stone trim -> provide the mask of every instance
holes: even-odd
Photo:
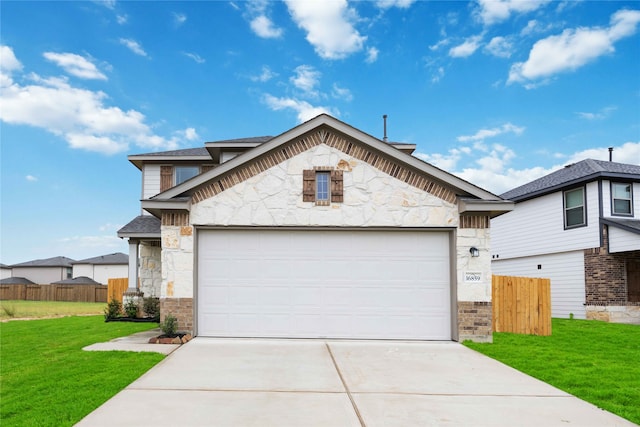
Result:
[[[194,321],[193,298],[160,298],[160,321],[163,322],[167,315],[171,314],[178,320],[178,331],[193,334],[194,325]]]
[[[460,221],[459,228],[465,228],[486,229],[490,228],[490,217],[487,215],[460,215]]]
[[[321,129],[281,146],[274,150],[244,166],[236,169],[194,192],[191,203],[198,203],[206,199],[213,197],[228,188],[244,181],[301,153],[321,144],[325,144],[342,152],[367,163],[385,173],[410,185],[433,195],[452,204],[456,204],[456,194],[450,189],[422,174],[409,169],[394,160],[387,158],[380,154],[374,153],[361,143],[325,129]]]
[[[189,226],[189,213],[180,211],[166,211],[162,213],[161,224],[163,226]]]
[[[493,330],[492,319],[493,321],[492,304],[490,301],[458,301],[457,305],[458,311],[458,340],[461,342],[465,340],[470,340],[478,342],[492,342],[492,334]]]

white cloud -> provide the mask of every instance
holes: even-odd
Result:
[[[199,54],[187,52],[183,52],[183,54],[194,61],[199,64],[205,63],[207,61],[206,60],[198,55]]]
[[[38,180],[39,179],[35,176],[31,175],[26,175],[25,178],[27,181],[32,182],[37,182]]]
[[[303,91],[306,96],[313,97],[317,97],[319,93],[314,89],[318,86],[321,73],[311,66],[307,65],[300,65],[294,69],[295,75],[290,78],[291,83],[297,88]]]
[[[473,135],[467,136],[461,136],[457,137],[457,141],[462,142],[469,142],[484,141],[485,139],[495,137],[507,133],[513,133],[519,136],[526,128],[514,125],[510,123],[506,123],[499,127],[490,129],[482,129],[478,131]]]
[[[478,17],[485,25],[489,25],[501,22],[507,20],[514,12],[519,14],[531,12],[547,4],[551,0],[478,0],[478,8],[476,11]]]
[[[46,52],[42,55],[48,60],[55,63],[62,68],[68,73],[77,77],[85,79],[90,79],[107,80],[106,75],[99,71],[95,65],[87,59],[79,55],[71,53],[64,53]]]
[[[365,61],[368,63],[372,63],[376,61],[377,61],[379,53],[378,49],[374,47],[372,47],[367,50],[367,56]]]
[[[120,43],[128,48],[134,53],[138,55],[146,57],[148,56],[147,54],[142,47],[137,41],[131,39],[121,38],[119,40]]]
[[[312,45],[319,56],[324,59],[341,59],[361,50],[367,37],[363,36],[355,29],[353,24],[357,19],[357,15],[354,9],[348,7],[346,0],[315,1],[295,0],[286,0],[290,14],[298,26],[307,32],[307,41]]]
[[[251,0],[246,3],[247,12],[250,25],[250,27],[255,34],[263,38],[280,38],[284,33],[283,29],[277,27],[273,22],[269,16],[269,11],[270,3],[266,0]]]
[[[339,87],[335,82],[333,85],[332,92],[332,96],[337,99],[344,100],[342,101],[350,102],[353,100],[353,96],[350,90],[346,88]]]
[[[145,122],[145,115],[135,110],[124,111],[116,106],[105,105],[108,97],[103,91],[95,91],[74,87],[64,78],[43,78],[33,73],[26,76],[32,84],[20,85],[5,75],[2,98],[3,107],[0,111],[0,120],[8,124],[32,126],[46,130],[66,140],[70,147],[107,154],[111,154],[126,151],[131,143],[143,148],[152,149],[177,149],[179,139],[175,137],[168,139],[154,134],[151,128]],[[12,69],[17,69],[15,62]]]
[[[640,142],[627,142],[619,146],[613,146],[614,150],[612,154],[612,158],[614,162],[640,165]],[[608,147],[603,146],[589,149],[578,152],[568,156],[564,164],[572,164],[588,158],[598,160],[609,161],[609,156]]]
[[[435,44],[428,47],[431,51],[435,51],[440,49],[442,47],[447,45],[451,43],[450,39],[446,38],[443,39],[439,41]]]
[[[484,50],[492,55],[497,57],[508,58],[511,56],[513,49],[513,45],[509,39],[501,36],[497,36],[492,38],[490,42],[485,46]]]
[[[449,50],[449,56],[454,57],[467,57],[473,54],[480,46],[482,39],[482,35],[478,35],[467,38],[462,44],[457,46],[453,47]]]
[[[0,72],[5,73],[10,73],[21,70],[23,66],[17,58],[16,58],[12,48],[8,46],[4,45],[0,45]]]
[[[125,14],[121,15],[117,15],[116,18],[117,22],[119,25],[123,25],[127,23],[128,21],[128,16]]]
[[[377,6],[382,9],[386,9],[396,7],[403,9],[409,8],[416,0],[377,0],[376,3]]]
[[[277,73],[273,72],[267,65],[263,66],[260,74],[249,78],[253,81],[266,82],[277,76]]]
[[[287,109],[293,110],[297,114],[298,122],[305,122],[323,113],[329,114],[337,116],[337,112],[328,107],[314,106],[305,101],[298,100],[293,98],[280,98],[267,94],[263,98],[263,102],[270,108],[275,111]]]
[[[509,73],[508,83],[519,82],[525,83],[548,78],[558,73],[575,70],[603,55],[614,52],[614,43],[619,40],[635,33],[637,25],[640,21],[640,11],[628,10],[620,10],[612,15],[609,28],[592,27],[588,28],[567,29],[559,35],[550,36],[535,43],[530,52],[527,61],[513,64]]]
[[[192,141],[200,139],[200,137],[194,127],[189,127],[178,133],[181,134],[182,138],[188,140],[188,141]]]
[[[180,26],[184,24],[187,20],[187,16],[185,15],[186,14],[173,12],[173,14],[174,24],[179,27]]]
[[[576,114],[580,117],[589,120],[600,120],[609,117],[611,113],[618,108],[614,106],[610,106],[601,109],[600,111],[594,113],[592,112],[577,112]]]
[[[445,70],[444,67],[440,66],[434,72],[431,79],[431,83],[437,83],[443,78],[445,74]]]
[[[260,37],[265,38],[278,38],[282,36],[283,32],[282,28],[277,28],[271,20],[271,19],[264,15],[261,15],[256,17],[251,20],[250,25],[251,29]]]

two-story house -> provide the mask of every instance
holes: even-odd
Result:
[[[178,318],[179,328],[201,336],[238,337],[354,338],[464,340],[491,341],[491,269],[489,227],[491,218],[510,210],[514,204],[410,155],[416,146],[376,138],[324,113],[277,136],[207,142],[204,147],[129,156],[129,161],[142,172],[141,213],[117,233],[129,241],[129,298],[141,293],[160,297],[161,319],[170,314]]]
[[[505,193],[500,196],[515,202],[514,210],[492,221],[492,267],[494,274],[551,278],[552,316],[597,319],[615,322],[640,323],[640,166],[588,159],[571,165]]]

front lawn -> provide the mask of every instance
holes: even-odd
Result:
[[[44,301],[8,300],[4,300],[0,302],[0,320],[5,320],[13,318],[21,319],[26,318],[60,317],[74,315],[94,315],[103,314],[107,303],[74,302]]]
[[[493,344],[483,344],[466,341],[465,345],[593,404],[640,425],[640,326],[608,323],[597,321],[552,319],[552,336],[521,335],[508,333],[493,333]]]
[[[0,426],[72,426],[164,358],[160,353],[108,352],[88,352],[81,350],[85,346],[157,327],[156,323],[131,323],[121,322],[105,323],[103,316],[67,317],[56,319],[17,321],[0,323],[0,379],[1,389]]]

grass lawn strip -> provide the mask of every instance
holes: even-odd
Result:
[[[553,332],[551,336],[539,336],[504,333],[493,333],[493,344],[485,344],[465,342],[466,346],[493,358],[606,410],[640,425],[640,326],[617,324],[595,321],[560,319],[552,319]]]
[[[107,303],[69,302],[45,301],[6,300],[0,302],[0,320],[20,319],[29,318],[56,317],[75,315],[98,315],[103,314]]]
[[[2,386],[2,404],[0,408],[0,425],[15,426],[72,426],[88,414],[140,376],[166,356],[156,353],[108,352],[86,352],[81,349],[85,346],[157,327],[156,323],[127,323],[123,322],[105,323],[103,316],[92,316],[26,321],[13,321],[0,324],[0,382]]]

